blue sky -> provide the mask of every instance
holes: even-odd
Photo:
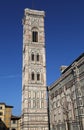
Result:
[[[22,38],[23,34],[22,24],[22,20],[24,13],[24,9],[27,8],[35,9],[40,10],[44,10],[46,15],[45,20],[45,27],[46,47],[46,57],[47,77],[47,85],[49,85],[55,81],[60,75],[60,66],[63,65],[70,65],[80,54],[84,52],[84,2],[81,0],[29,0],[0,0],[0,102],[4,102],[9,105],[13,105],[14,106],[13,110],[13,114],[18,115],[22,114],[21,113],[21,104],[22,74]]]

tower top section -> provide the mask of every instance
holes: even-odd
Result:
[[[45,16],[45,12],[43,11],[34,10],[27,8],[24,10],[24,14],[25,16],[30,15],[32,15],[39,16],[37,15],[42,16],[44,17]]]

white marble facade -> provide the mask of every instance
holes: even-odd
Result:
[[[77,58],[77,59],[73,61],[71,65],[66,68],[65,69],[62,73],[59,79],[54,82],[49,88],[49,106],[50,124],[51,130],[84,130],[84,53]]]
[[[45,11],[40,11],[28,9],[26,9],[24,10],[23,27],[23,63],[22,86],[22,124],[21,126],[22,130],[48,130],[48,116],[47,112],[46,89],[46,68],[45,49],[45,40],[44,23]]]

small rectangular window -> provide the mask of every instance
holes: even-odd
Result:
[[[0,112],[0,115],[3,115],[3,112]]]
[[[0,106],[0,109],[2,109],[2,106]]]
[[[13,120],[13,124],[17,123],[16,122],[16,120]]]

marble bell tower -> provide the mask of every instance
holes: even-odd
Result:
[[[21,129],[24,130],[48,130],[48,121],[47,104],[46,85],[46,67],[45,48],[45,40],[44,23],[45,11],[32,10],[27,8],[27,9],[24,10],[23,25],[23,57],[22,76],[22,125]]]

